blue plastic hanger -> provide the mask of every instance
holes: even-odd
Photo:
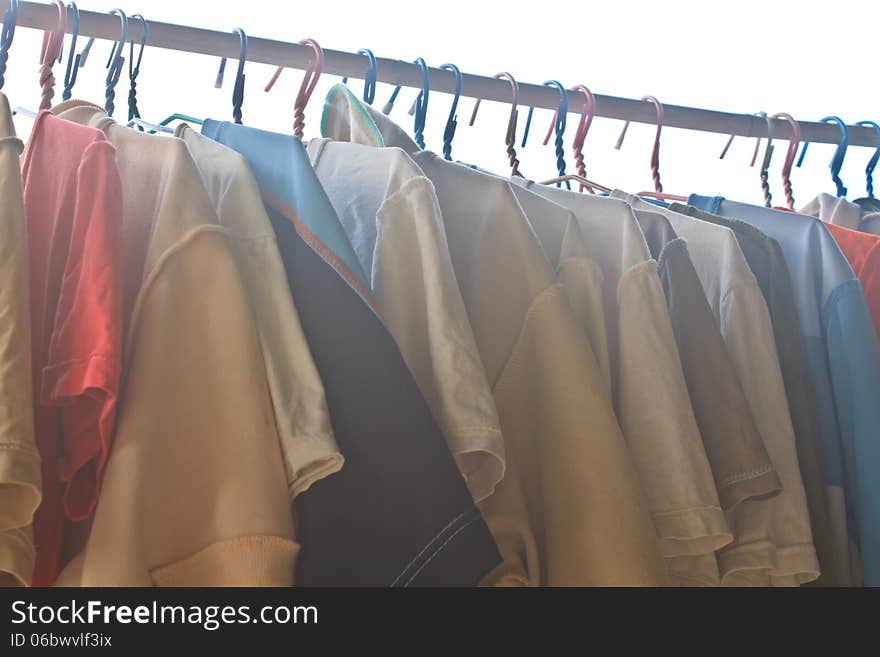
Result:
[[[423,82],[422,88],[409,111],[409,113],[415,115],[415,126],[414,130],[416,143],[423,149],[425,148],[424,144],[423,133],[425,125],[429,92],[429,78],[428,69],[424,59],[420,57],[413,61],[421,68]],[[398,84],[393,91],[389,99],[381,110],[383,114],[388,115],[391,111],[402,86]]]
[[[875,199],[874,194],[873,173],[880,159],[880,146],[878,146],[873,155],[869,161],[865,170],[866,176],[866,187],[868,199]],[[859,121],[855,125],[867,127],[872,127],[878,134],[880,137],[880,125],[873,121]]]
[[[840,118],[836,116],[828,116],[821,119],[821,122],[837,124],[841,132],[841,140],[839,143],[829,166],[832,179],[836,186],[836,195],[839,197],[846,197],[847,191],[839,175],[841,170],[848,146],[848,130],[844,121]],[[809,142],[805,142],[796,166],[801,167],[806,153]]]
[[[376,58],[370,49],[363,48],[356,51],[360,54],[367,56],[369,61],[368,68],[365,75],[364,81],[363,100],[368,105],[372,105],[375,97],[377,78],[377,65]],[[348,77],[342,77],[342,83],[347,85]]]
[[[242,124],[242,111],[245,83],[244,67],[247,57],[247,36],[244,30],[240,27],[236,27],[231,31],[240,37],[240,49],[237,69],[232,98],[234,123]],[[223,57],[221,60],[217,76],[215,80],[215,88],[220,88],[222,87],[227,58]]]
[[[115,42],[106,66],[108,72],[105,81],[105,110],[109,116],[112,116],[115,108],[115,87],[119,80],[125,59],[123,55],[124,50],[124,46],[128,39],[128,19],[125,14],[121,9],[115,8],[109,12],[120,17],[120,36],[119,41]]]
[[[5,75],[10,48],[12,43],[17,22],[19,8],[19,4],[18,0],[10,0],[10,4],[9,9],[4,13],[3,22],[2,33],[0,33],[0,88],[1,90],[5,82]]]
[[[446,63],[440,66],[441,69],[451,71],[455,77],[455,88],[453,101],[444,131],[443,138],[443,155],[446,160],[451,161],[451,146],[457,126],[457,108],[461,92],[462,84],[462,75],[458,67],[453,64]]]
[[[560,100],[557,109],[557,114],[555,124],[555,140],[557,169],[559,177],[564,177],[566,174],[565,170],[566,166],[564,155],[563,136],[566,126],[566,121],[568,110],[568,106],[567,93],[564,86],[558,81],[554,80],[544,81],[545,86],[555,87],[560,92]],[[565,180],[566,188],[570,190],[571,188],[569,180]],[[561,182],[556,182],[557,187],[561,186]]]
[[[128,98],[128,120],[141,117],[137,104],[137,87],[136,80],[138,76],[141,63],[146,43],[149,37],[149,26],[145,18],[140,14],[134,14],[131,18],[136,18],[140,20],[142,27],[140,47],[136,62],[134,55],[134,41],[130,43],[129,74],[130,86]]]
[[[72,89],[76,81],[78,70],[80,66],[81,54],[75,53],[79,30],[80,17],[78,8],[75,2],[71,2],[68,6],[72,10],[73,20],[72,37],[68,54],[68,60],[65,72],[64,81],[64,88],[61,99],[65,101],[70,99],[72,95]]]

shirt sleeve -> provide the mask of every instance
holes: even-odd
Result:
[[[113,146],[105,141],[97,141],[86,149],[78,172],[75,214],[68,255],[63,275],[47,363],[42,373],[41,396],[43,405],[61,407],[62,436],[59,475],[67,484],[64,495],[65,514],[72,520],[83,520],[91,515],[98,496],[102,471],[108,455],[114,427],[121,369],[122,332],[122,190]]]

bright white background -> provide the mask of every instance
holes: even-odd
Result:
[[[745,113],[785,111],[805,121],[836,113],[849,123],[865,119],[880,120],[880,2],[861,0],[839,0],[829,3],[734,0],[719,2],[674,0],[559,3],[463,1],[278,1],[82,0],[80,9],[105,11],[117,6],[150,19],[223,30],[241,26],[251,35],[294,41],[310,36],[329,49],[371,48],[377,56],[409,60],[421,55],[432,67],[450,61],[466,72],[490,75],[506,69],[523,82],[539,83],[555,77],[568,87],[582,82],[596,93],[638,98],[651,93],[666,103]],[[719,193],[745,201],[762,202],[757,168],[747,167],[755,141],[737,138],[725,161],[718,158],[726,136],[666,128],[661,143],[661,176],[667,193]],[[173,112],[231,120],[231,90],[236,63],[230,60],[223,90],[213,88],[218,59],[147,48],[138,82],[139,102],[144,118],[156,122]],[[587,175],[598,182],[636,192],[651,188],[649,159],[654,127],[633,123],[622,150],[613,150],[621,122],[596,118],[585,145]],[[473,100],[462,98],[452,156],[502,173],[507,171],[503,138],[509,108],[499,103],[484,103],[475,127],[467,127]],[[243,122],[266,129],[291,132],[293,100],[303,73],[288,69],[270,94],[261,91],[273,68],[248,62]],[[40,98],[37,71],[41,33],[20,28],[12,45],[4,90],[14,105],[36,108]],[[835,192],[827,167],[834,150],[832,145],[812,145],[805,164],[792,175],[798,208],[821,191]],[[540,180],[556,174],[553,144],[539,145],[553,113],[537,109],[528,148],[518,150],[525,175]],[[110,43],[98,41],[75,87],[74,95],[103,105],[105,69]],[[438,152],[452,96],[431,93],[426,134],[427,147]],[[865,194],[864,168],[872,152],[851,146],[842,175],[853,199]],[[339,78],[323,76],[307,110],[306,138],[316,137],[324,94]],[[411,133],[412,119],[406,112],[418,91],[404,88],[391,116]],[[779,174],[786,143],[778,140],[770,179],[775,203],[785,203]],[[116,119],[126,118],[127,66],[117,88]],[[568,172],[574,172],[569,143],[578,117],[571,113],[565,142]],[[393,88],[379,84],[375,104],[381,108]],[[64,65],[56,63],[56,100],[60,100]],[[26,138],[30,122],[17,119],[19,133]],[[362,83],[353,79],[350,84],[359,96]],[[132,22],[132,36],[140,31]]]

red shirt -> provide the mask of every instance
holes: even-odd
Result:
[[[52,585],[59,571],[64,514],[73,521],[87,519],[94,509],[114,429],[122,356],[122,300],[123,278],[121,264],[122,188],[116,164],[115,149],[97,129],[68,122],[44,111],[37,116],[24,158],[22,173],[29,260],[35,428],[37,446],[42,460],[43,500],[34,518],[34,537],[37,551],[33,585]]]
[[[853,230],[833,224],[825,224],[828,228],[859,280],[874,324],[875,329],[880,339],[880,236]]]

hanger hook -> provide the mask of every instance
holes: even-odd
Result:
[[[565,176],[565,170],[566,166],[564,155],[563,135],[566,127],[568,108],[568,102],[567,93],[564,86],[558,80],[549,80],[544,82],[545,86],[553,87],[557,89],[560,95],[559,103],[557,107],[554,125],[556,137],[555,142],[556,161],[558,174],[561,177]],[[566,180],[566,187],[570,190],[570,182]],[[562,183],[557,183],[558,188]]]
[[[768,117],[771,119],[776,119],[781,118],[787,121],[792,129],[792,136],[790,139],[785,161],[782,170],[783,185],[787,204],[789,209],[794,210],[795,203],[792,190],[792,186],[790,176],[793,164],[797,154],[801,138],[800,128],[798,123],[789,113],[781,112]]]
[[[585,85],[580,84],[573,87],[571,91],[579,91],[585,95],[585,101],[580,116],[578,126],[575,132],[575,136],[572,142],[572,149],[575,160],[577,175],[582,178],[586,178],[586,174],[584,162],[584,157],[582,151],[585,140],[595,115],[596,107],[596,103],[594,95]],[[593,189],[581,183],[578,190],[582,193],[585,187],[589,188],[590,193],[594,193]]]
[[[112,116],[115,108],[115,87],[120,77],[122,69],[125,59],[123,55],[124,51],[124,46],[128,39],[128,19],[122,9],[114,8],[109,13],[120,16],[120,37],[118,41],[114,43],[106,66],[108,70],[105,82],[105,110],[109,116]]]
[[[844,121],[840,118],[836,116],[828,116],[821,119],[821,122],[828,123],[834,123],[839,127],[841,134],[841,139],[836,149],[829,166],[831,173],[832,180],[835,184],[836,188],[836,195],[839,197],[846,197],[847,190],[839,176],[848,146],[848,130]],[[809,142],[805,142],[797,163],[797,167],[801,167],[806,153]]]
[[[372,105],[375,97],[376,84],[377,80],[377,64],[375,56],[370,49],[361,48],[357,52],[368,57],[368,68],[365,74],[364,83],[363,100],[368,105]],[[343,85],[348,83],[348,76],[344,76],[342,80]]]
[[[50,31],[44,31],[43,35],[40,59],[39,76],[39,83],[41,90],[40,110],[49,109],[51,101],[54,96],[55,79],[52,69],[56,59],[60,59],[66,27],[66,9],[61,0],[53,0],[58,16],[58,21],[55,28]]]
[[[440,69],[451,71],[455,78],[455,87],[454,96],[450,111],[444,131],[443,138],[443,151],[444,159],[451,161],[451,146],[457,126],[457,109],[462,87],[462,75],[458,67],[453,64],[448,63],[440,66]]]
[[[305,108],[323,71],[324,53],[320,45],[313,39],[308,38],[299,41],[299,45],[305,45],[311,47],[315,55],[314,60],[310,60],[308,64],[294,103],[294,135],[301,139],[303,135],[304,125],[304,114]],[[264,92],[270,91],[284,70],[284,66],[278,66],[264,88]]]
[[[417,115],[417,110],[424,94],[425,102],[425,115],[427,108],[427,102],[429,87],[427,68],[423,58],[419,57],[413,62],[419,65],[422,70],[423,82],[423,88],[413,103],[408,114]],[[396,85],[389,99],[382,108],[382,113],[387,115],[391,112],[403,85]],[[425,128],[423,123],[422,128]]]
[[[233,103],[233,116],[235,123],[240,124],[242,116],[242,111],[245,83],[244,65],[247,59],[247,34],[241,27],[233,28],[232,33],[238,35],[240,40],[240,45],[237,70],[233,90],[232,105]],[[217,75],[213,86],[218,89],[222,88],[223,84],[227,58],[222,56]]]
[[[754,167],[757,160],[758,153],[760,152],[760,147],[763,137],[759,135],[756,139],[755,145],[749,167]],[[730,148],[735,137],[735,135],[731,133],[718,159],[724,159]],[[766,112],[758,112],[752,116],[766,119]]]
[[[419,57],[413,61],[419,66],[422,76],[422,88],[415,100],[413,105],[414,123],[414,138],[419,148],[425,150],[425,143],[423,134],[426,123],[426,119],[430,88],[428,68],[423,58]]]
[[[136,18],[140,21],[142,26],[140,44],[138,55],[136,61],[134,54],[135,45],[133,40],[130,44],[129,69],[129,74],[130,86],[128,100],[128,120],[141,117],[137,104],[137,85],[136,80],[138,76],[141,63],[146,44],[149,37],[149,25],[145,18],[140,14],[133,14],[130,18]],[[143,130],[142,126],[138,126],[139,130]]]
[[[866,178],[866,189],[868,198],[874,198],[873,172],[880,160],[880,147],[878,145],[865,170]],[[880,136],[880,125],[873,121],[867,120],[856,123],[856,125],[866,127],[872,127]]]
[[[82,54],[76,53],[76,45],[79,33],[79,23],[80,19],[78,7],[75,2],[71,2],[68,7],[72,10],[73,22],[72,37],[70,45],[64,79],[64,88],[62,98],[65,101],[70,99],[72,95],[72,89],[76,81],[78,71]]]
[[[655,193],[662,194],[663,190],[659,172],[659,157],[660,139],[662,128],[664,124],[664,109],[661,103],[655,96],[643,96],[641,100],[650,102],[654,105],[656,112],[656,121],[657,125],[650,163],[651,167]],[[628,119],[624,125],[614,149],[620,149],[627,131],[630,124]]]
[[[517,82],[513,76],[507,72],[502,72],[493,76],[497,79],[505,79],[509,82],[512,92],[511,109],[505,135],[505,142],[506,150],[511,168],[511,177],[521,177],[522,175],[519,171],[519,162],[515,150],[516,130],[518,115],[518,101],[519,87]],[[477,98],[475,102],[469,122],[469,126],[473,126],[481,103],[482,98]]]
[[[19,10],[19,4],[18,0],[10,0],[10,6],[4,14],[3,21],[2,33],[0,33],[0,88],[1,90],[5,82],[5,75],[9,54],[9,50],[13,41]]]
[[[774,150],[772,135],[773,131],[773,126],[770,118],[767,113],[762,111],[757,114],[764,119],[766,125],[767,137],[767,142],[764,157],[760,166],[759,175],[761,182],[762,193],[764,197],[765,206],[769,208],[772,207],[772,195],[769,184],[769,170]]]

